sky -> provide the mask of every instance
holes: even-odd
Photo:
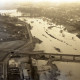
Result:
[[[56,2],[60,2],[58,3],[65,2],[76,2],[80,1],[80,0],[0,0],[0,3],[13,2],[25,2],[29,1],[36,2],[45,1]]]
[[[56,2],[73,2],[80,1],[80,0],[17,0],[20,1],[32,1],[36,2],[45,1]]]
[[[18,2],[16,3],[21,2],[42,2],[46,1],[53,2],[61,3],[66,2],[80,2],[80,0],[0,0],[0,5],[6,5],[4,4],[9,3]]]

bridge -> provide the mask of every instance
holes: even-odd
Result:
[[[55,61],[68,62],[80,62],[80,55],[67,54],[49,54],[49,58],[53,60],[51,61]],[[48,55],[47,53],[46,55]]]
[[[43,59],[41,60],[50,59],[53,61],[57,61],[66,62],[74,62],[79,63],[80,61],[80,55],[74,54],[64,54],[50,53],[44,53],[43,51],[39,51],[27,52],[23,53],[25,52],[21,52],[17,51],[19,52],[15,51],[14,53],[18,55],[21,55],[28,56],[36,58],[40,60]]]
[[[4,59],[10,57],[10,55],[14,55],[12,56],[16,57],[16,55],[22,56],[26,56],[33,57],[36,59],[43,60],[47,60],[52,59],[50,60],[55,61],[68,62],[73,62],[80,63],[80,55],[74,54],[64,54],[50,53],[45,53],[42,51],[38,51],[26,52],[22,52],[15,50],[3,50],[1,51],[0,49],[1,54],[2,52],[3,54],[0,58],[0,61],[6,60]],[[4,54],[4,53],[5,53],[6,54]]]

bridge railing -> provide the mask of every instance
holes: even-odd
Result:
[[[56,61],[69,62],[80,62],[80,55],[72,54],[64,54],[50,53],[45,53],[42,51],[38,51],[28,52],[24,52],[13,50],[5,50],[1,51],[4,52],[9,53],[6,55],[12,55],[12,54],[16,56],[16,55],[27,56],[33,57],[34,55],[34,59],[36,56],[37,60],[39,56],[39,59],[44,59],[45,61],[45,58],[50,59],[52,59],[52,61]],[[43,58],[41,57],[44,56]],[[5,56],[4,55],[4,57],[5,57]]]
[[[21,53],[16,53],[19,54],[25,55],[28,56],[26,55],[37,57],[37,56],[40,57],[44,55],[46,58],[46,55],[48,59],[53,59],[51,60],[56,61],[69,62],[80,62],[80,55],[68,54],[62,54],[52,53],[48,53],[38,52],[40,51],[37,52],[33,51],[35,52],[31,52]],[[45,59],[44,57],[43,59]],[[39,57],[39,59],[40,59],[40,58]]]

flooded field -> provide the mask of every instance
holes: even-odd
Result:
[[[52,23],[49,23],[53,25],[49,25],[47,21],[43,21],[43,19],[35,18],[25,18],[27,23],[28,23],[32,26],[32,30],[31,31],[33,36],[34,36],[41,40],[43,42],[40,44],[36,44],[36,46],[34,50],[36,51],[40,50],[44,50],[44,52],[49,53],[54,53],[59,54],[57,53],[61,54],[59,53],[68,54],[80,54],[80,44],[79,46],[80,42],[80,39],[75,36],[77,35],[69,33],[68,32],[67,30],[64,30],[64,27],[59,25],[59,26],[56,25]],[[61,76],[58,77],[58,80],[79,80],[80,78],[79,76],[80,72],[79,67],[80,69],[80,64],[78,63],[73,63],[55,62],[55,63],[58,67],[61,72]],[[52,26],[52,27],[50,30],[49,27]],[[60,33],[61,29],[62,31],[64,32]]]
[[[38,51],[42,50],[47,53],[51,53],[62,54],[60,53],[65,54],[80,54],[80,39],[75,35],[77,34],[72,34],[67,31],[65,27],[61,25],[57,25],[53,23],[51,23],[51,21],[49,19],[45,18],[33,18],[21,17],[18,19],[20,19],[26,22],[31,25],[32,29],[31,28],[31,32],[33,36],[33,37],[37,38],[42,41],[40,44],[37,43],[34,49],[34,51]],[[66,63],[62,62],[55,62],[55,63],[59,69],[61,73],[61,74],[58,78],[58,80],[79,80],[80,78],[80,64],[78,63],[70,63],[64,62]],[[22,15],[20,14],[22,13],[17,13],[15,10],[10,12],[8,10],[7,13],[8,13],[12,16],[17,16],[18,14]],[[4,10],[3,12],[6,13]],[[0,11],[1,12],[3,11]]]
[[[58,25],[53,24],[55,23],[49,23],[51,22],[46,20],[44,21],[43,19],[35,18],[25,18],[26,22],[30,24],[32,26],[32,30],[31,31],[32,35],[41,40],[43,42],[40,44],[36,44],[35,50],[43,50],[48,53],[55,53],[70,54],[79,54],[80,52],[80,47],[79,42],[80,44],[80,39],[74,34],[69,33],[67,30],[63,30],[65,29],[65,27],[61,25],[62,26]],[[53,28],[50,28],[51,27]]]
[[[16,16],[21,16],[21,13],[19,11],[18,13],[16,9],[12,9],[14,10],[0,10],[0,14],[4,15],[7,14],[5,15]]]

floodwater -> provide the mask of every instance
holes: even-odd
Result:
[[[62,54],[60,53],[65,54],[80,54],[80,39],[75,36],[77,35],[69,33],[66,29],[64,32],[64,27],[62,26],[58,26],[54,24],[50,25],[49,25],[47,21],[43,21],[43,19],[35,18],[25,18],[27,23],[28,23],[33,27],[31,31],[32,35],[36,37],[42,41],[42,43],[40,44],[36,44],[36,46],[34,50],[36,51],[40,50],[44,50],[44,52],[49,53],[54,53],[59,54],[57,53]],[[64,62],[66,63],[62,62],[55,62],[55,63],[58,67],[58,68],[61,72],[61,74],[58,78],[58,80],[79,80],[80,78],[80,64],[78,63],[70,63]],[[54,26],[53,28],[49,29],[49,26]],[[61,30],[63,30],[63,33],[60,33]],[[59,50],[56,50],[57,47]]]
[[[20,16],[21,16],[21,13],[19,11],[18,13],[16,9],[12,9],[14,10],[0,10],[0,14],[4,15],[4,14],[12,16],[17,16],[15,17]]]
[[[52,23],[49,22],[51,21],[45,21],[41,18],[25,18],[26,22],[28,23],[33,27],[31,31],[32,35],[41,40],[43,42],[40,44],[36,44],[35,50],[44,50],[44,52],[51,53],[55,53],[70,54],[79,54],[80,52],[80,47],[79,42],[80,44],[80,39],[74,34],[69,33],[67,30],[64,30],[64,26],[60,25],[62,26],[58,25],[56,25]],[[62,34],[61,32],[62,30]],[[50,25],[51,24],[53,25]],[[51,27],[53,28],[50,28]]]
[[[24,20],[32,26],[31,32],[33,36],[41,40],[43,42],[40,44],[37,43],[35,48],[34,51],[39,51],[37,50],[41,51],[39,50],[45,50],[43,51],[47,53],[51,53],[62,54],[60,53],[65,54],[80,54],[80,40],[77,36],[76,38],[76,34],[72,34],[67,31],[64,26],[60,25],[57,25],[53,23],[51,23],[49,19],[45,18],[31,18],[23,17],[18,19]],[[55,62],[55,63],[59,69],[61,73],[61,74],[58,78],[58,80],[80,80],[80,75],[79,77],[80,73],[80,65],[79,63],[59,62]],[[8,11],[11,16],[17,16],[19,13],[20,15],[22,14],[15,11],[15,10],[11,12]]]

